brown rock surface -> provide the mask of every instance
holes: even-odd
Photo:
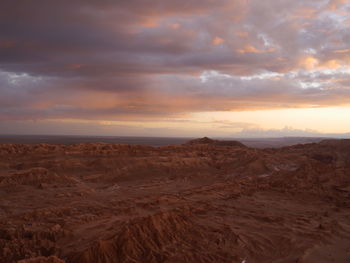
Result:
[[[318,143],[291,146],[278,149],[252,149],[235,142],[224,142],[203,138],[184,145],[155,147],[88,143],[69,145],[38,145],[0,144],[0,262],[42,263],[51,262],[83,263],[134,262],[298,262],[350,262],[350,142],[346,140],[329,140]]]

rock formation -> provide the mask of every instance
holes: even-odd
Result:
[[[290,146],[277,149],[253,149],[234,141],[221,141],[203,138],[185,144],[158,147],[122,145],[99,143],[86,143],[70,145],[46,145],[0,144],[0,262],[43,263],[197,262],[260,262],[350,262],[350,140],[328,140],[317,143]]]

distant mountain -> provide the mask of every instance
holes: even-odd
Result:
[[[238,141],[233,140],[228,141],[222,140],[224,141],[211,139],[207,137],[203,137],[203,138],[196,139],[188,141],[186,144],[192,145],[201,144],[208,144],[218,146],[231,146],[242,147],[246,147],[245,145]]]

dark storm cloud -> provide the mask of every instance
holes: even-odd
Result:
[[[1,5],[0,26],[0,119],[78,118],[89,119],[154,118],[181,114],[192,111],[217,110],[237,110],[288,107],[307,107],[311,105],[329,106],[349,103],[350,53],[350,6],[347,1],[291,0],[274,1],[242,0],[203,1],[181,0],[84,1],[4,0]]]

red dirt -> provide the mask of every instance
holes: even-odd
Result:
[[[178,262],[260,262],[350,262],[350,140],[329,140],[318,143],[292,146],[278,149],[253,149],[234,142],[220,142],[206,138],[183,145],[156,147],[88,143],[72,145],[38,145],[0,144],[0,262],[43,263],[63,263]]]

